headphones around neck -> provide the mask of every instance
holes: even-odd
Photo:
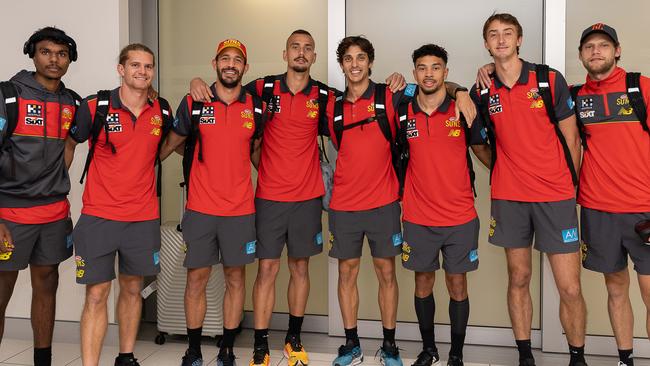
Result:
[[[25,42],[22,52],[32,58],[34,57],[36,50],[36,44],[41,41],[46,40],[51,40],[57,43],[65,44],[68,48],[70,61],[72,62],[76,61],[78,56],[76,42],[62,31],[55,28],[48,27],[37,31]]]

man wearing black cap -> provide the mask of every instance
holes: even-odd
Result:
[[[69,216],[69,203],[66,197],[70,189],[70,183],[64,159],[65,140],[78,104],[79,96],[65,87],[61,79],[66,73],[71,62],[77,60],[76,42],[61,30],[51,27],[38,29],[25,43],[24,51],[34,62],[35,72],[22,70],[7,82],[1,84],[0,99],[0,342],[4,328],[5,311],[12,294],[19,270],[30,267],[32,290],[31,317],[34,341],[34,365],[50,365],[55,309],[56,292],[58,284],[58,265],[72,255],[72,242],[70,236],[72,225]]]
[[[583,144],[584,150],[579,189],[578,202],[581,206],[582,261],[584,268],[603,273],[608,293],[608,310],[618,349],[620,359],[619,366],[633,366],[632,350],[633,346],[633,314],[628,292],[630,283],[627,261],[628,255],[632,258],[646,309],[650,312],[650,247],[634,232],[635,224],[650,219],[650,135],[643,123],[643,112],[637,110],[633,102],[635,91],[633,85],[626,85],[626,71],[616,65],[622,53],[616,31],[606,24],[597,23],[584,30],[580,39],[579,57],[588,73],[585,84],[573,88],[577,91],[576,114],[584,130]],[[650,103],[650,79],[640,76],[640,86],[645,115],[647,116]],[[646,327],[650,336],[650,319],[646,316]]]

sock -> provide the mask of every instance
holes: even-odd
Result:
[[[254,348],[264,348],[268,350],[269,349],[268,342],[268,328],[264,329],[255,329],[254,332]]]
[[[469,317],[469,300],[467,298],[461,301],[456,301],[450,298],[449,305],[449,315],[451,326],[451,348],[449,354],[451,356],[455,356],[461,359],[464,357],[462,352],[466,334],[466,330]]]
[[[585,362],[584,355],[584,345],[580,347],[576,347],[569,344],[570,357],[570,361],[569,365],[571,366],[580,361]]]
[[[289,317],[289,325],[287,333],[285,340],[285,344],[287,340],[288,341],[289,336],[292,335],[296,336],[296,338],[300,338],[301,329],[304,318],[304,316],[294,316],[290,314]]]
[[[51,347],[41,348],[36,348],[35,346],[34,351],[34,365],[37,366],[49,366],[51,365],[52,353],[52,349]]]
[[[433,294],[432,294],[424,298],[414,297],[415,312],[416,312],[423,344],[423,349],[430,348],[437,351],[435,343],[434,325],[435,305]]]
[[[394,345],[395,343],[395,335],[396,329],[394,328],[390,329],[385,327],[383,327],[383,338],[384,336],[383,343],[385,345]]]
[[[528,340],[516,340],[517,347],[519,352],[519,359],[520,361],[526,359],[532,359],[534,358],[532,354],[531,343],[530,339],[526,339]]]
[[[633,356],[633,349],[625,350],[620,350],[619,348],[618,352],[620,361],[627,365],[628,366],[632,366],[634,365]]]
[[[229,350],[233,348],[234,344],[235,337],[237,332],[237,328],[229,329],[224,327],[223,330],[223,335],[221,343],[220,349],[229,349]]]
[[[357,330],[357,327],[356,327],[348,329],[343,329],[345,330],[346,340],[346,345],[351,344],[355,346],[360,346],[360,343]]]
[[[202,327],[198,327],[200,328],[195,328],[193,329],[187,328],[187,332],[188,338],[189,348],[192,349],[200,354],[201,354],[201,343]]]

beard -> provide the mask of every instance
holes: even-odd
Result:
[[[616,59],[612,59],[610,60],[605,60],[601,65],[593,67],[590,65],[588,61],[583,61],[583,65],[587,70],[590,74],[602,74],[610,70],[614,67],[616,63]]]
[[[298,73],[303,73],[309,70],[309,68],[308,66],[296,65],[292,65],[291,68],[294,71]],[[297,58],[293,60],[296,61],[300,59],[307,61],[305,58]]]
[[[225,87],[229,89],[233,89],[239,85],[242,79],[242,75],[239,72],[239,71],[233,68],[230,68],[226,69],[218,70],[218,78],[221,84]],[[232,80],[232,81],[224,79],[223,74],[223,72],[228,70],[233,70],[236,72],[236,76],[235,80]]]

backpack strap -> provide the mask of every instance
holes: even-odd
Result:
[[[278,106],[276,104],[277,100],[274,95],[275,81],[276,83],[277,77],[274,75],[269,75],[264,77],[263,82],[262,96],[262,101],[267,104],[267,110],[269,114],[268,119],[269,121],[273,119],[276,110]]]
[[[157,172],[156,188],[158,197],[160,197],[162,192],[162,162],[160,158],[160,152],[164,142],[171,128],[173,121],[170,106],[168,101],[162,97],[158,97],[159,106],[161,111],[163,123],[161,127],[161,133],[156,155],[155,164]]]
[[[475,198],[477,197],[477,193],[475,185],[475,179],[476,175],[473,166],[473,161],[471,157],[470,151],[471,129],[469,128],[463,115],[461,115],[461,122],[463,123],[465,136],[466,148],[466,155],[467,165],[471,188]]]
[[[199,125],[204,103],[199,101],[193,101],[189,107],[190,122],[191,123],[188,135],[185,141],[183,157],[182,162],[184,182],[186,189],[186,194],[188,194],[189,189],[190,171],[194,158],[194,154],[197,144],[199,148],[198,157],[197,157],[202,163],[202,153],[200,141],[200,136]]]
[[[337,92],[335,96],[334,108],[333,125],[334,134],[336,138],[337,144],[338,149],[340,149],[343,133],[344,128],[343,119],[343,92]]]
[[[490,86],[487,88],[477,90],[479,97],[480,102],[479,105],[479,111],[485,123],[485,129],[488,139],[491,152],[490,171],[489,181],[491,185],[493,172],[496,162],[497,156],[496,139],[496,135],[493,122],[491,118],[489,110],[490,106]]]
[[[83,184],[84,179],[87,174],[95,151],[99,136],[103,128],[105,133],[106,145],[110,146],[112,153],[115,154],[116,152],[115,146],[109,141],[109,136],[108,125],[106,122],[110,105],[110,90],[101,90],[97,92],[96,107],[95,114],[92,123],[90,134],[90,145],[79,184]]]
[[[395,142],[395,146],[398,153],[398,161],[396,165],[397,169],[396,170],[399,186],[399,193],[402,197],[405,182],[405,178],[410,157],[410,152],[407,134],[408,113],[411,102],[411,99],[400,103],[397,108],[397,117]]]
[[[627,94],[631,105],[643,128],[646,132],[650,133],[647,120],[647,111],[645,103],[643,97],[640,84],[640,73],[635,72],[626,73],[626,84]]]
[[[321,142],[319,146],[320,153],[322,161],[324,159],[328,163],[330,163],[326,152],[326,146],[324,140],[325,135],[329,136],[329,132],[327,114],[327,107],[329,99],[329,89],[326,85],[319,81],[314,81],[318,89],[318,111],[319,115],[318,120],[318,133],[320,137]]]
[[[17,125],[18,117],[18,92],[14,84],[9,81],[0,82],[0,90],[2,93],[4,100],[5,109],[7,120],[7,128],[2,141],[0,148],[6,150],[10,160],[10,174],[13,179],[15,176],[15,162],[12,144],[8,143],[10,138],[13,134]]]
[[[82,99],[82,98],[79,94],[74,91],[70,89],[66,88],[65,90],[71,95],[73,99],[75,104],[75,108],[78,109],[80,106]]]
[[[587,138],[588,134],[587,134],[585,126],[580,116],[579,108],[576,105],[574,109],[575,110],[576,120],[583,149],[587,149]],[[582,87],[582,84],[578,84],[570,87],[570,94],[573,101],[577,103],[578,99],[578,94]]]
[[[263,99],[254,94],[250,94],[252,98],[253,110],[253,114],[255,127],[254,128],[254,133],[251,140],[251,154],[253,151],[254,145],[254,141],[259,138],[263,137],[264,126],[265,124],[263,106]]]
[[[375,85],[374,103],[375,113],[375,118],[379,126],[387,141],[392,144],[393,140],[392,132],[390,124],[387,116],[386,109],[386,84],[380,83]]]
[[[571,174],[572,181],[574,186],[577,186],[578,182],[578,176],[575,168],[572,159],[566,140],[559,127],[559,122],[555,113],[553,100],[550,88],[549,73],[549,69],[548,65],[541,64],[537,64],[535,68],[538,87],[538,91],[542,98],[549,118],[554,127],[554,129],[563,149],[567,165]]]

